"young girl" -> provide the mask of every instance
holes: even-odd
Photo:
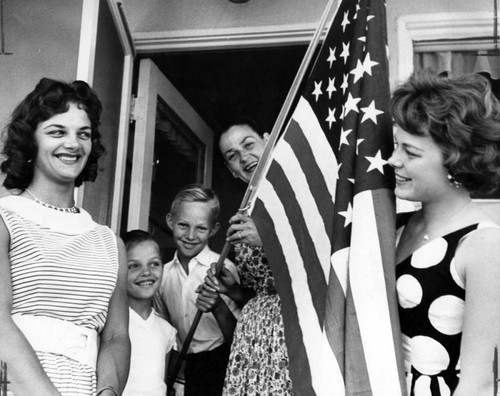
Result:
[[[158,244],[154,240],[149,233],[141,230],[133,230],[125,234],[124,239],[127,252],[128,271],[127,284],[127,289],[129,300],[129,334],[132,348],[130,370],[128,380],[122,396],[166,396],[166,360],[175,343],[176,331],[167,321],[160,317],[152,307],[153,297],[160,287],[163,271],[163,267]]]

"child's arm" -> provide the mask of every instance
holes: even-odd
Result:
[[[196,302],[197,308],[203,312],[212,312],[222,332],[226,342],[231,342],[237,320],[224,301],[217,292],[208,290],[209,289],[204,288],[202,283],[196,290],[198,294]]]

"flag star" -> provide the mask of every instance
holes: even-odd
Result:
[[[328,86],[326,90],[328,93],[328,98],[331,99],[331,96],[333,92],[337,91],[337,89],[335,87],[335,77],[331,78],[329,78],[329,82]]]
[[[340,211],[337,213],[345,218],[344,227],[347,227],[352,222],[352,218],[353,212],[351,203],[349,202],[348,206],[346,211]]]
[[[353,82],[356,83],[363,75],[365,70],[364,69],[363,64],[359,58],[357,61],[356,67],[352,70],[349,73],[354,75],[354,79]]]
[[[354,111],[358,113],[359,113],[359,110],[357,104],[362,99],[360,98],[353,98],[353,97],[349,91],[348,96],[348,97],[345,103],[344,116],[344,117],[348,115],[350,111]]]
[[[328,108],[328,117],[324,120],[327,121],[329,125],[329,129],[331,129],[331,127],[332,123],[336,121],[335,116],[335,109],[332,109]]]
[[[344,63],[345,65],[350,54],[349,50],[350,48],[350,42],[346,43],[342,43],[343,49],[340,55],[340,57],[344,58]]]
[[[375,100],[373,100],[368,107],[364,107],[360,109],[364,112],[361,122],[362,123],[368,119],[371,119],[376,125],[377,123],[377,118],[376,120],[377,115],[383,114],[385,112],[376,109],[375,106]]]
[[[330,68],[332,67],[332,63],[338,59],[335,56],[336,47],[332,48],[334,49],[330,48],[329,49],[329,56],[327,60],[329,62],[329,66]]]
[[[356,148],[356,155],[360,154],[359,153],[359,148],[360,144],[366,139],[357,139]]]
[[[367,18],[367,22],[368,22],[372,19],[376,17],[373,15],[368,15]]]
[[[348,16],[348,11],[344,13],[344,17],[342,23],[341,23],[343,30],[343,34],[345,31],[345,29],[348,24],[350,24],[350,22]]]
[[[380,149],[378,150],[375,156],[375,157],[366,156],[365,158],[370,162],[370,166],[368,167],[367,172],[369,172],[375,169],[379,170],[383,175],[384,173],[383,168],[387,163],[387,161],[382,158]]]
[[[349,73],[345,74],[343,74],[343,81],[340,87],[342,88],[343,94],[345,94],[345,92],[348,87],[348,79]]]
[[[353,18],[353,19],[357,19],[358,15],[358,10],[359,12],[360,8],[359,4],[356,4],[356,9],[355,14]]]
[[[370,53],[367,53],[363,62],[363,70],[371,76],[372,74],[372,67],[379,64],[380,63],[371,60]]]
[[[355,179],[353,178],[348,178],[346,179],[354,185],[355,183]]]
[[[357,40],[362,42],[365,43],[366,41],[366,36],[360,36]]]
[[[352,129],[344,130],[342,126],[341,130],[341,134],[339,146],[339,150],[341,148],[343,144],[348,145],[349,147],[349,143],[347,139],[348,135],[352,132]]]
[[[321,89],[322,81],[318,82],[314,82],[315,86],[314,90],[312,94],[313,95],[315,96],[315,101],[317,102],[319,97],[322,93]]]

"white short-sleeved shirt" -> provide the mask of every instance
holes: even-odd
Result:
[[[188,263],[189,275],[185,272],[177,258],[177,251],[173,260],[165,265],[160,290],[162,300],[168,310],[172,324],[177,330],[177,343],[180,350],[193,321],[197,311],[195,303],[197,298],[196,288],[203,282],[211,263],[218,261],[220,255],[213,251],[206,245],[203,250]],[[212,313],[206,313],[202,316],[189,347],[188,353],[197,353],[211,350],[223,344],[224,337]],[[236,303],[225,295],[221,296],[235,317],[239,318],[240,310]],[[239,283],[239,277],[236,267],[230,260],[225,259],[225,266],[233,275]]]
[[[131,355],[129,377],[125,388],[122,394],[124,396],[165,396],[166,392],[165,375],[165,361],[167,353],[172,349],[176,341],[176,331],[166,320],[162,318],[153,310],[147,320],[145,320],[129,307],[129,335],[131,343]]]

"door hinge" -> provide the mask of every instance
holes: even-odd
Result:
[[[135,95],[132,95],[131,98],[130,105],[130,109],[129,122],[132,123],[136,121],[137,120],[136,107],[136,101],[137,99]]]

